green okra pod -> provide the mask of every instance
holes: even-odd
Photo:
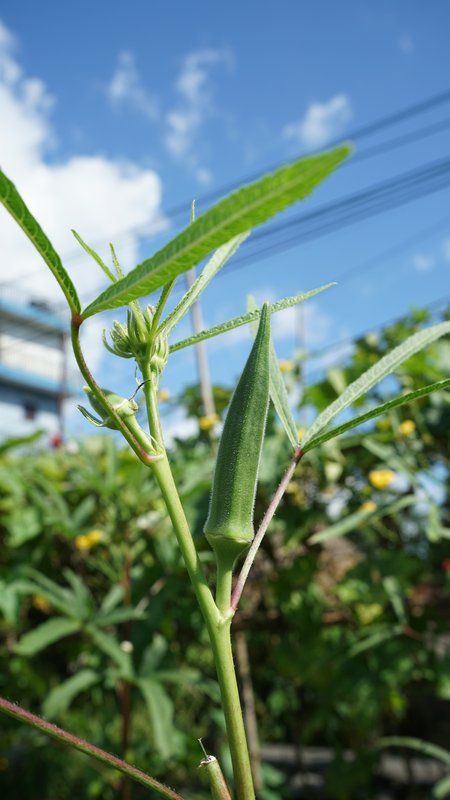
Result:
[[[262,308],[258,330],[252,349],[232,398],[226,418],[218,450],[208,518],[204,529],[207,539],[215,553],[219,566],[231,569],[235,560],[250,544],[254,536],[253,519],[254,505],[259,467],[266,423],[269,400],[270,307],[266,303]]]

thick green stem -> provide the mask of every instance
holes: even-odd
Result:
[[[230,608],[231,574],[219,576],[218,585],[220,606],[216,605],[210,589],[206,581],[201,564],[176,486],[165,451],[163,456],[150,464],[158,483],[170,517],[195,593],[205,620],[212,648],[221,694],[234,775],[237,800],[255,800],[250,762],[230,639],[231,616],[227,613]],[[151,435],[156,441],[157,446],[163,448],[163,443],[155,395],[156,389],[150,375],[144,375],[146,400]]]
[[[219,625],[221,616],[215,603],[210,589],[206,581],[201,564],[184,511],[177,490],[166,454],[160,459],[151,465],[152,470],[157,480],[171,520],[178,542],[184,560],[198,601],[209,630],[209,626]]]
[[[233,571],[232,567],[234,561],[234,557],[230,564],[226,564],[223,559],[217,559],[216,601],[216,603],[221,613],[225,616],[229,614],[231,606],[231,596]]]
[[[233,658],[230,633],[231,619],[211,636],[211,641],[218,678],[227,730],[229,744],[233,767],[236,795],[239,800],[254,800],[255,796],[249,754]]]

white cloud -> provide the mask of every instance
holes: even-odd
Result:
[[[413,53],[415,48],[414,46],[414,42],[410,34],[404,31],[400,36],[398,41],[399,47],[402,53],[409,55]]]
[[[156,98],[149,92],[143,86],[140,75],[135,62],[135,57],[132,51],[122,51],[118,56],[118,61],[116,69],[106,89],[106,93],[110,102],[114,107],[127,106],[139,112],[152,122],[158,118],[158,104]]]
[[[414,256],[413,261],[415,269],[420,272],[425,272],[431,270],[434,266],[434,259],[427,255],[422,254],[418,254]]]
[[[76,269],[72,269],[72,277],[82,295],[92,293],[104,279],[101,272],[76,244],[70,232],[71,227],[77,229],[84,239],[95,247],[100,240],[100,249],[105,259],[109,259],[107,241],[117,242],[119,258],[125,252],[124,267],[134,266],[138,257],[139,234],[147,235],[160,220],[161,181],[156,173],[129,162],[109,159],[103,156],[75,154],[69,158],[57,161],[57,139],[51,119],[51,111],[54,101],[44,83],[36,78],[25,75],[16,57],[14,36],[0,22],[0,143],[1,165],[6,174],[14,181],[30,209],[36,216],[67,265],[76,260]],[[27,238],[5,211],[0,208],[0,240],[2,244],[2,258],[0,264],[0,281],[13,281],[12,288],[19,292],[19,288],[50,301],[61,300],[62,296],[58,286]],[[46,161],[51,147],[52,163]],[[29,274],[26,282],[16,283]]]
[[[164,142],[170,154],[176,159],[184,162],[194,173],[200,183],[207,183],[211,177],[208,169],[201,165],[195,149],[199,133],[203,125],[214,115],[213,94],[213,88],[210,76],[210,67],[220,64],[230,67],[233,60],[230,50],[217,50],[209,49],[196,51],[189,54],[184,61],[181,71],[176,81],[175,88],[179,98],[177,104],[166,114],[166,130]]]
[[[296,145],[303,146],[309,149],[314,149],[322,146],[330,140],[341,133],[347,123],[352,117],[352,111],[350,101],[346,94],[337,94],[327,102],[323,103],[315,102],[310,105],[302,119],[296,122],[290,123],[285,126],[282,133],[285,138],[294,141]]]

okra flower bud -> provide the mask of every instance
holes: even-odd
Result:
[[[141,369],[149,364],[152,371],[159,376],[164,368],[169,354],[169,349],[166,334],[155,335],[152,327],[153,323],[154,309],[149,304],[144,311],[128,311],[126,325],[115,321],[110,332],[111,344],[107,341],[105,331],[103,335],[103,343],[109,351],[122,358],[135,358]]]
[[[253,516],[258,474],[266,422],[269,400],[270,309],[266,303],[262,310],[257,334],[252,349],[232,398],[225,422],[218,451],[208,518],[204,529],[207,539],[215,553],[218,565],[231,569],[236,559],[250,544],[254,536]]]
[[[135,415],[139,407],[137,403],[132,399],[124,398],[108,390],[104,389],[102,390],[111,406],[122,420]],[[83,387],[94,410],[99,414],[100,420],[96,420],[86,410],[79,407],[83,414],[96,424],[105,427],[112,429],[118,428],[112,417],[107,414],[95,395],[89,387]]]

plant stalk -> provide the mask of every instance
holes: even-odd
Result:
[[[164,456],[149,464],[156,478],[164,500],[201,610],[207,627],[215,663],[221,695],[233,768],[237,800],[255,800],[251,768],[234,664],[230,636],[231,616],[226,616],[216,604],[210,589],[207,583],[171,470],[165,449]],[[147,380],[145,387],[146,402],[149,419],[150,432],[159,448],[164,449],[156,400],[156,388],[152,380]],[[231,577],[223,585],[222,599],[228,610],[231,586]],[[151,374],[143,374],[144,379],[151,378]]]
[[[135,781],[158,793],[169,800],[184,800],[181,796],[171,789],[132,765],[86,741],[27,711],[18,705],[0,697],[0,711],[46,734],[62,743],[67,744],[79,751],[86,754],[130,777]]]

